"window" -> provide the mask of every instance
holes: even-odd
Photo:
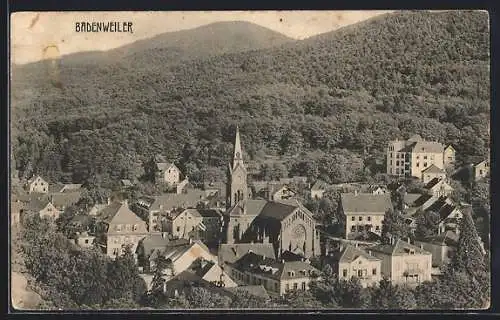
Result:
[[[392,158],[393,157],[393,153],[390,153],[390,158]]]
[[[343,277],[347,277],[347,269],[343,269]]]
[[[427,162],[424,162],[424,167],[427,167],[428,163],[427,165]]]
[[[358,272],[357,270],[358,278],[362,278],[363,276],[363,271],[362,270],[358,270]]]
[[[377,270],[378,269],[374,268],[372,270],[372,275],[376,275],[377,274]]]
[[[417,161],[419,159],[419,155],[417,155],[416,157]]]
[[[119,251],[119,249],[118,248],[114,248],[113,251],[112,255],[113,254],[114,255],[118,255]]]
[[[121,231],[122,227],[119,223],[117,226],[116,224],[116,231]]]
[[[88,244],[89,243],[89,239],[85,239],[85,244]]]
[[[133,226],[133,231],[137,231],[138,227],[137,223],[136,225],[135,223]]]
[[[179,226],[176,228],[177,232],[180,232],[180,227]]]
[[[286,284],[285,290],[288,291],[290,290],[290,288],[289,284]]]
[[[298,289],[298,283],[294,283],[293,285],[293,289],[296,290]]]
[[[378,226],[376,226],[375,230],[378,231],[380,230],[380,227]]]
[[[399,176],[399,170],[397,167],[395,171],[397,176],[398,174]]]
[[[351,232],[355,232],[356,228],[355,230],[355,226],[351,226]]]
[[[352,215],[351,221],[355,221],[355,217],[353,216]]]
[[[306,282],[302,282],[301,286],[302,290],[304,290],[305,292],[306,288]]]
[[[44,192],[46,192],[46,188],[44,186],[43,191]]]
[[[362,215],[361,217],[360,215],[358,218],[359,221],[362,221],[363,219]]]
[[[425,160],[428,158],[426,154],[424,157],[424,161]]]
[[[394,161],[390,160],[390,164],[392,167],[393,162]]]
[[[274,288],[277,293],[279,291],[278,284],[279,283],[274,283]]]
[[[396,161],[396,166],[399,166],[399,161]]]
[[[483,170],[480,170],[480,175],[482,175],[483,174]]]
[[[367,219],[367,221],[371,221],[371,216],[368,216]]]
[[[396,157],[396,159],[399,159],[399,154],[397,152]]]
[[[416,162],[416,167],[419,167],[419,162]]]

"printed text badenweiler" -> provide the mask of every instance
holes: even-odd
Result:
[[[133,33],[133,23],[129,21],[118,22],[116,21],[111,21],[107,22],[75,22],[75,32],[82,32],[97,33],[101,32],[122,33]]]

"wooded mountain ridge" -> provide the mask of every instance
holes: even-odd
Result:
[[[245,151],[249,158],[261,158],[264,154],[301,155],[287,165],[287,171],[333,182],[352,179],[369,171],[372,175],[382,168],[368,165],[375,159],[382,160],[384,148],[389,140],[419,134],[424,138],[454,145],[463,162],[488,157],[490,104],[489,67],[489,25],[487,13],[478,11],[412,12],[387,14],[335,31],[300,41],[293,41],[260,27],[252,30],[249,45],[245,48],[247,29],[231,37],[225,37],[226,27],[219,28],[214,42],[193,36],[193,30],[185,32],[191,40],[179,36],[177,42],[186,44],[178,49],[137,44],[131,56],[113,63],[85,63],[85,59],[41,62],[12,69],[12,142],[15,165],[21,175],[43,174],[50,179],[81,181],[96,174],[109,182],[119,178],[130,178],[152,154],[163,154],[177,162],[189,176],[199,180],[206,180],[210,169],[220,176],[230,154],[235,124],[239,124]],[[169,59],[196,49],[198,44],[208,50],[187,57],[189,61]],[[226,47],[210,45],[227,39],[234,41]],[[197,29],[202,34],[207,30],[202,27]]]

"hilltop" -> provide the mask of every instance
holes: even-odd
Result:
[[[246,153],[252,158],[263,152],[273,154],[305,154],[287,167],[290,171],[335,182],[350,179],[361,172],[371,157],[380,159],[387,140],[416,133],[425,138],[454,144],[463,161],[470,157],[486,157],[489,141],[489,51],[488,15],[484,12],[404,12],[385,15],[345,28],[301,41],[283,42],[278,46],[238,52],[234,48],[241,48],[236,35],[226,47],[232,50],[213,49],[214,55],[201,54],[184,63],[158,63],[165,57],[157,47],[142,45],[124,50],[130,53],[128,61],[103,65],[76,67],[64,63],[54,64],[44,63],[49,76],[13,80],[13,107],[18,117],[23,117],[18,141],[13,141],[16,162],[22,174],[29,166],[56,179],[70,171],[74,180],[86,179],[91,172],[98,172],[107,180],[130,175],[134,164],[144,160],[151,154],[162,153],[180,162],[190,177],[203,179],[205,168],[220,168],[226,163],[235,123],[239,122]],[[205,41],[194,38],[183,49],[197,47],[220,48]],[[168,43],[168,35],[155,43]],[[34,155],[27,150],[38,150]]]

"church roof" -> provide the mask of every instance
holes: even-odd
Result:
[[[274,250],[273,245],[269,243],[241,243],[237,244],[220,244],[218,255],[220,264],[225,263],[233,263],[243,256],[247,253],[251,251],[257,254],[275,259],[276,258]]]

